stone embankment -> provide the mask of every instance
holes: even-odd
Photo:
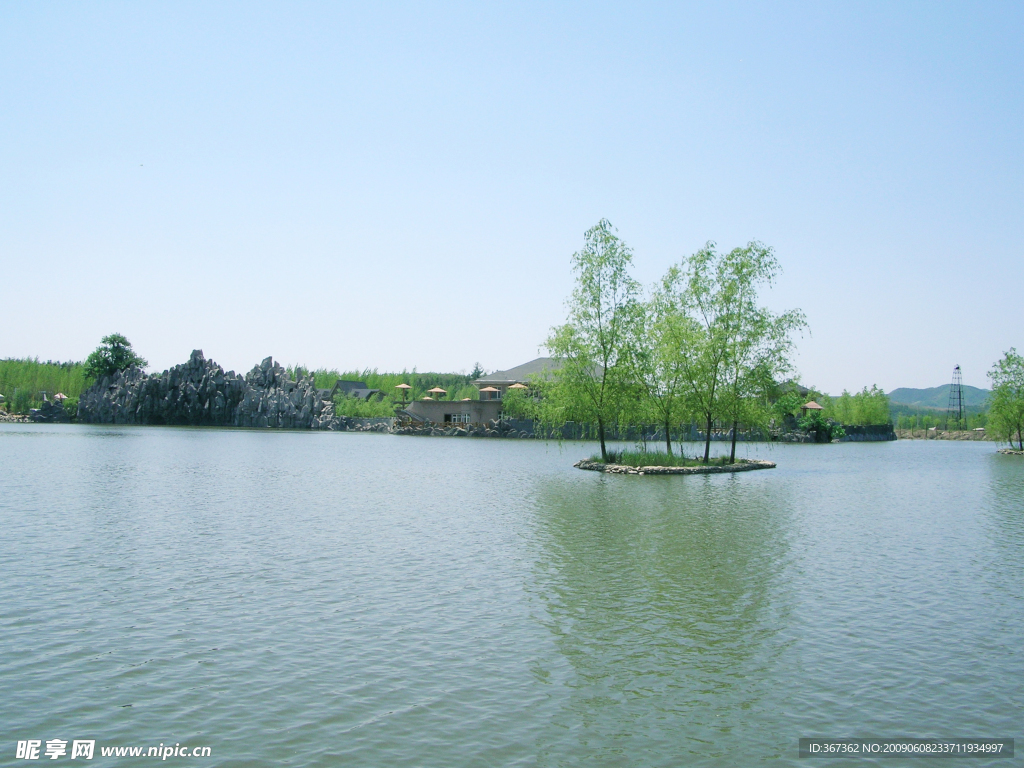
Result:
[[[912,430],[908,429],[896,429],[897,438],[903,440],[916,439],[939,440],[974,441],[991,440],[983,430],[948,431],[932,428],[927,430],[923,429]]]
[[[243,377],[231,371],[225,373],[219,364],[205,358],[201,350],[194,350],[187,362],[160,373],[149,375],[134,367],[110,377],[104,377],[80,396],[77,419],[85,423],[194,425],[312,429],[329,429],[338,425],[333,403],[322,399],[316,388],[312,375],[294,381],[288,380],[286,371],[269,357]]]
[[[534,433],[523,430],[517,430],[500,421],[492,420],[484,424],[444,427],[427,424],[397,424],[390,430],[393,434],[406,435],[465,437],[495,437],[531,439],[535,437]]]
[[[816,443],[815,436],[806,432],[798,431],[791,431],[787,432],[775,431],[770,434],[770,441],[774,442],[795,443]]]
[[[843,437],[832,440],[831,442],[876,442],[897,440],[897,434],[890,425],[842,425],[845,433]],[[769,439],[774,442],[799,443],[816,443],[815,435],[799,429],[789,430],[771,430]]]
[[[896,434],[891,424],[884,424],[880,425],[842,425],[845,433],[844,437],[838,439],[839,442],[862,442],[885,441],[894,441],[898,439]]]
[[[1006,448],[1002,449],[998,449],[998,453],[1005,455],[1024,456],[1024,450],[1019,450],[1013,449]]]
[[[574,466],[579,469],[597,471],[612,474],[647,475],[677,475],[729,473],[775,468],[776,464],[771,461],[738,459],[735,464],[685,467],[659,466],[634,467],[625,465],[608,464],[589,460],[578,461]]]
[[[3,410],[0,410],[0,422],[5,423],[28,423],[30,420],[27,415],[9,413]]]

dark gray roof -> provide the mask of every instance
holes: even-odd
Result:
[[[475,384],[485,385],[496,383],[503,383],[526,382],[532,374],[537,374],[560,368],[560,363],[552,357],[541,357],[505,371],[498,371],[485,375],[474,381]]]
[[[366,383],[361,381],[347,380],[337,379],[332,389],[329,390],[327,399],[332,399],[337,394],[342,394],[346,396],[356,397],[362,400],[367,400],[372,396],[378,393],[381,390],[368,388]]]
[[[365,388],[361,389],[355,389],[349,390],[346,394],[351,397],[356,397],[362,400],[367,400],[372,396],[380,392],[380,389],[372,389]]]

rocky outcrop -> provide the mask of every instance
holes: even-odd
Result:
[[[29,421],[37,423],[67,423],[71,421],[61,402],[45,400],[39,409],[31,409],[29,415]]]
[[[312,374],[295,381],[288,380],[285,370],[269,357],[245,375],[241,401],[235,409],[233,422],[234,426],[293,428],[328,429],[336,422],[333,403],[317,390]]]
[[[312,375],[294,381],[288,380],[286,371],[269,357],[244,376],[226,372],[212,360],[206,360],[201,350],[194,350],[188,362],[151,376],[134,367],[110,377],[104,377],[79,398],[78,420],[88,423],[192,425],[312,429],[329,429],[336,425],[333,403],[323,399],[316,389]]]

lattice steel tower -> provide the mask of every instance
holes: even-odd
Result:
[[[958,429],[962,429],[966,427],[966,406],[963,392],[961,370],[960,366],[956,364],[953,374],[952,382],[950,387],[945,429],[948,430],[950,419],[955,420]]]

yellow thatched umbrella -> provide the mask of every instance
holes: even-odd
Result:
[[[824,410],[823,406],[819,405],[814,401],[810,401],[802,406],[801,407],[802,415],[806,416],[806,415],[809,410],[822,411]]]

